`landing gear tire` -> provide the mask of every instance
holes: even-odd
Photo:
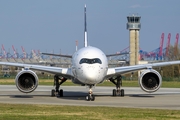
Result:
[[[94,101],[95,100],[95,96],[93,95],[91,95],[91,101]]]
[[[87,101],[90,101],[90,95],[87,95],[86,98]]]
[[[124,89],[118,90],[118,91],[115,89],[113,89],[113,95],[114,97],[118,95],[117,94],[121,96],[122,97],[124,97]]]
[[[121,89],[120,92],[121,97],[124,97],[124,89]]]
[[[95,100],[95,96],[93,95],[87,95],[86,98],[87,101],[94,101]]]
[[[53,88],[51,91],[51,97],[55,97],[55,90]]]
[[[59,92],[59,97],[63,97],[63,90],[61,88]]]
[[[116,93],[116,89],[113,89],[113,96],[114,96],[118,95]]]

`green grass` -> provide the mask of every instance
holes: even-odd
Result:
[[[162,83],[162,87],[169,88],[180,88],[180,82],[178,81],[163,81]],[[123,80],[123,82],[122,86],[125,87],[139,87],[138,81],[132,80],[134,81],[127,80]],[[0,79],[0,85],[11,85],[15,84],[14,80],[12,79]],[[39,81],[39,85],[53,85],[53,80],[47,79],[40,79]],[[98,86],[115,86],[115,85],[108,81],[106,81],[101,84],[96,85]],[[74,84],[69,80],[67,81],[64,83],[63,82],[63,86],[73,86],[77,84]]]
[[[180,118],[180,111],[176,110],[167,110],[147,109],[126,108],[106,107],[97,107],[77,106],[69,106],[49,105],[37,105],[17,104],[0,104],[0,120],[27,120],[31,119],[32,120],[36,119],[37,120],[55,120],[59,119],[64,120],[70,119],[68,120],[122,120],[126,119],[135,120],[146,120],[144,119],[151,120],[170,120],[175,119],[179,120]]]

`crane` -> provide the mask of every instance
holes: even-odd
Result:
[[[164,52],[162,52],[164,40],[164,33],[162,33],[161,38],[160,44],[159,53],[158,55],[161,60],[162,60],[163,54],[162,53]]]
[[[175,57],[178,53],[178,43],[179,37],[179,33],[177,33],[176,36],[176,41],[174,47],[174,55]]]
[[[169,54],[170,42],[171,37],[171,33],[169,33],[168,36],[168,40],[166,46],[166,51],[165,54],[167,58]]]

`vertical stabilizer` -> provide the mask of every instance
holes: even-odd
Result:
[[[84,47],[87,47],[88,46],[87,33],[87,29],[86,16],[86,6],[85,4],[84,11],[84,24],[85,22],[84,26],[85,24],[84,28],[85,26],[84,33]]]

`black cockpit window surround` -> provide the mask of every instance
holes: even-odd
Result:
[[[79,63],[80,64],[86,63],[87,64],[93,64],[97,63],[102,64],[102,61],[98,58],[89,59],[87,58],[82,58]]]

